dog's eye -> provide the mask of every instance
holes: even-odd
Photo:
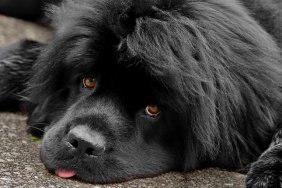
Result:
[[[94,89],[95,88],[97,84],[97,80],[95,78],[91,77],[86,77],[84,78],[83,79],[83,86],[86,88],[90,89]]]
[[[161,111],[156,105],[148,105],[145,110],[148,115],[151,116],[155,117],[159,115]]]

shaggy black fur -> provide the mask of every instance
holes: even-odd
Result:
[[[134,0],[71,0],[63,2],[63,6],[52,8],[56,36],[47,46],[41,47],[28,84],[29,102],[29,123],[31,132],[45,128],[41,151],[41,159],[49,170],[66,169],[75,171],[78,178],[97,183],[122,181],[130,178],[148,176],[171,170],[187,171],[209,166],[216,166],[228,169],[242,169],[258,159],[251,167],[247,180],[247,187],[274,187],[281,184],[281,155],[280,134],[282,94],[281,50],[282,44],[282,20],[281,3],[276,0],[241,0]],[[81,79],[93,75],[97,81],[97,86],[93,89],[83,88]],[[150,104],[156,104],[161,110],[161,114],[155,117],[147,114],[144,109]],[[78,142],[73,140],[74,135],[84,135]],[[0,71],[4,75],[9,75],[8,71]]]
[[[0,93],[0,110],[7,110],[14,111],[19,110],[20,105],[22,102],[23,91],[26,87],[26,83],[29,79],[31,70],[34,63],[38,56],[42,45],[34,41],[25,40],[15,44],[13,44],[4,48],[0,48],[0,84],[1,88]]]

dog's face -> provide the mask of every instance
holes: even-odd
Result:
[[[107,182],[123,180],[128,178],[146,176],[177,168],[178,164],[181,160],[180,153],[183,152],[181,144],[181,135],[177,127],[179,122],[172,112],[167,111],[163,103],[161,98],[157,98],[157,93],[160,88],[154,79],[141,70],[135,67],[125,67],[121,65],[113,64],[110,66],[103,66],[103,62],[97,62],[84,73],[78,72],[65,75],[67,80],[63,81],[61,86],[63,90],[69,85],[68,89],[59,98],[65,98],[68,104],[58,102],[52,109],[52,100],[49,108],[59,114],[58,109],[62,108],[62,113],[58,116],[57,121],[51,121],[51,125],[47,129],[42,143],[41,154],[41,158],[48,169],[58,171],[58,176],[65,176],[57,170],[65,169],[74,171],[77,176],[88,181],[99,182]],[[57,80],[64,79],[58,76]],[[63,67],[64,71],[68,67]]]
[[[45,130],[41,148],[41,159],[47,168],[62,177],[70,177],[74,175],[84,180],[101,183],[120,181],[132,178],[154,175],[163,172],[182,168],[184,148],[183,133],[180,126],[181,119],[173,106],[177,109],[177,103],[174,99],[164,83],[168,76],[175,77],[164,72],[161,77],[156,74],[142,61],[134,56],[129,57],[127,44],[116,37],[114,32],[98,21],[92,24],[91,32],[86,28],[78,28],[82,20],[76,19],[73,24],[73,30],[59,32],[52,42],[44,49],[34,70],[38,71],[32,79],[32,83],[38,83],[39,87],[33,88],[32,97],[35,104],[39,104],[32,111],[29,121],[30,126],[44,122],[49,124]]]
[[[163,89],[156,79],[137,66],[131,67],[126,65],[118,64],[114,59],[108,60],[107,56],[114,56],[97,50],[102,57],[98,59],[93,58],[90,66],[85,69],[80,61],[84,61],[83,57],[78,61],[75,68],[66,72],[69,67],[69,60],[63,59],[64,63],[60,67],[61,72],[54,76],[55,82],[58,86],[56,101],[48,100],[48,108],[54,115],[49,114],[50,126],[46,127],[41,149],[41,158],[47,168],[55,172],[60,176],[66,175],[59,171],[63,169],[71,170],[82,179],[94,182],[107,182],[118,181],[130,178],[151,175],[178,168],[181,161],[180,155],[183,150],[181,143],[181,133],[178,128],[179,124],[176,114],[170,109],[166,109],[166,104],[158,94]],[[67,44],[60,41],[61,46]],[[81,46],[77,48],[71,50],[79,50]]]

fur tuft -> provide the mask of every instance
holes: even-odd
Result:
[[[179,7],[183,4],[184,0],[174,0],[176,1],[168,0],[139,0],[133,1],[127,0],[125,1],[110,1],[109,6],[109,22],[114,31],[118,37],[123,37],[133,32],[135,28],[139,21],[144,19],[151,18],[157,18],[161,19],[162,17],[161,11],[172,11]]]

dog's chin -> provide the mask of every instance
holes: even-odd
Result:
[[[118,157],[118,153],[116,158],[114,157],[105,159],[98,159],[96,158],[91,161],[85,161],[71,158],[67,159],[63,159],[58,156],[54,158],[48,158],[49,154],[46,150],[42,149],[40,153],[40,157],[46,168],[49,172],[55,175],[64,179],[77,179],[85,182],[102,184],[109,183],[118,183],[138,178],[151,177],[173,170],[174,169],[166,165],[165,166],[161,165],[155,168],[156,164],[151,164],[151,168],[146,169],[143,167],[139,167],[135,164],[133,164],[129,161],[125,164],[120,163],[116,159]],[[98,162],[96,160],[104,160],[105,164]],[[141,163],[143,161],[138,161]]]

